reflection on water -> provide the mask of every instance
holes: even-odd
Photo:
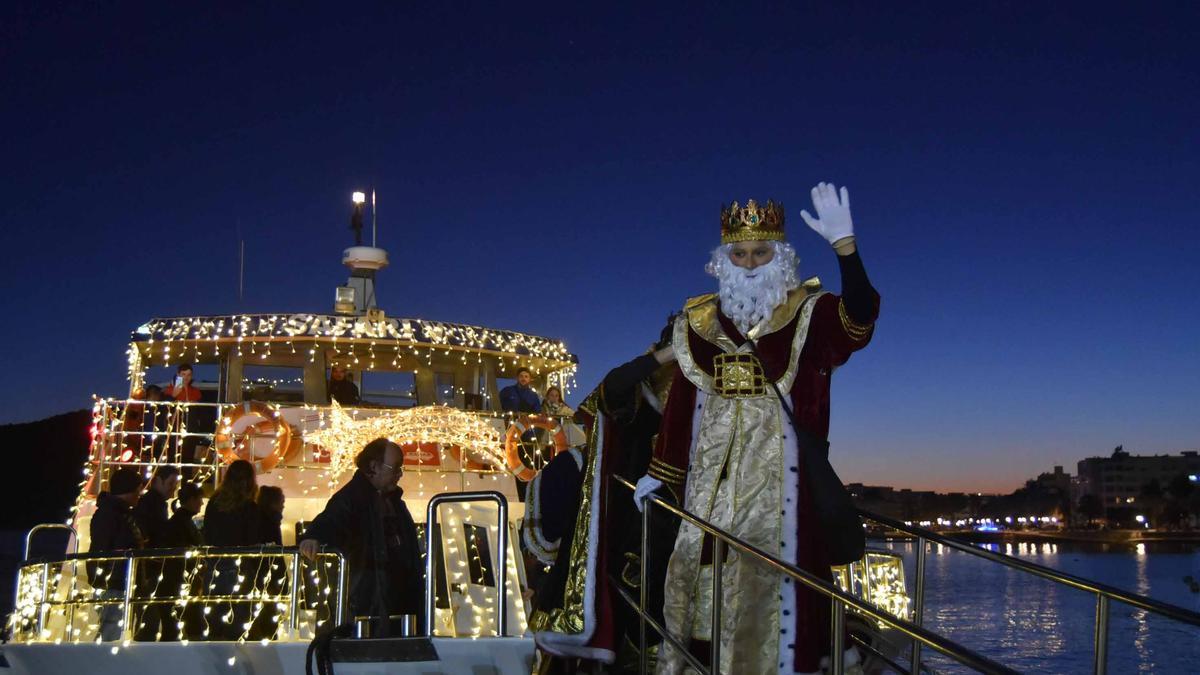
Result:
[[[925,624],[954,641],[1020,671],[1074,673],[1092,671],[1096,604],[1094,594],[1067,587],[936,544],[930,546],[926,564]],[[1200,594],[1192,593],[1183,579],[1188,576],[1200,579],[1200,546],[1151,543],[1134,546],[1034,542],[983,545],[986,550],[1010,555],[1200,612]],[[1193,628],[1114,601],[1110,606],[1109,672],[1195,672],[1200,655],[1200,628]],[[903,555],[910,592],[915,586],[915,543],[894,541],[887,547]],[[934,653],[926,659],[941,672],[968,672]]]

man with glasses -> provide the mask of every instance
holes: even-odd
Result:
[[[350,587],[349,602],[352,615],[379,617],[415,614],[419,626],[422,620],[424,590],[417,529],[404,501],[398,483],[402,475],[403,452],[399,446],[384,437],[369,442],[356,458],[357,470],[349,482],[332,496],[324,509],[309,525],[298,547],[302,555],[312,561],[323,544],[336,548],[345,554],[349,569]],[[392,632],[391,621],[372,621],[372,635],[385,636]]]

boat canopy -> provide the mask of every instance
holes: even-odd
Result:
[[[422,381],[438,376],[454,382],[461,395],[478,395],[490,402],[496,400],[496,378],[513,378],[521,367],[530,369],[536,386],[558,385],[565,390],[571,387],[578,360],[560,340],[505,330],[430,320],[388,317],[376,309],[365,316],[309,314],[247,314],[162,318],[148,320],[132,333],[128,354],[131,397],[143,388],[146,368],[186,363],[219,365],[222,383],[217,399],[234,403],[242,398],[242,369],[253,366],[283,366],[303,369],[304,402],[325,402],[326,369],[337,364],[356,374],[373,371],[412,373],[417,379],[417,394]],[[419,404],[435,403],[435,396],[420,396]]]

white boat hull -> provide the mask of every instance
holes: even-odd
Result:
[[[179,643],[132,643],[124,648],[113,644],[5,644],[0,649],[8,668],[0,666],[0,674],[41,675],[54,674],[123,675],[133,673],[184,675],[304,675],[307,642],[279,642],[273,643],[193,642],[186,645]],[[532,638],[434,638],[432,642],[438,654],[439,660],[377,663],[335,663],[334,668],[337,675],[416,674],[443,673],[469,675],[527,675],[533,670],[534,646]]]

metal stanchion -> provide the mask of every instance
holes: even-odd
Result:
[[[916,573],[915,592],[912,622],[917,626],[923,626],[923,608],[925,580],[926,556],[927,541],[922,537],[917,537],[917,544]],[[916,675],[920,673],[921,655],[921,643],[913,639],[911,654],[910,673]]]
[[[1109,598],[1102,594],[1097,594],[1096,616],[1095,623],[1094,666],[1094,674],[1099,675],[1105,675],[1107,668],[1107,647],[1109,627]]]
[[[713,577],[712,582],[712,607],[710,641],[710,672],[714,675],[720,673],[720,648],[721,636],[720,629],[721,613],[720,609],[723,599],[723,563],[725,555],[725,542],[713,536],[713,559],[711,568]]]
[[[830,672],[834,675],[844,675],[844,658],[845,646],[844,642],[845,622],[845,606],[838,598],[831,598],[831,637]]]

